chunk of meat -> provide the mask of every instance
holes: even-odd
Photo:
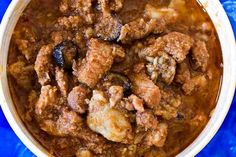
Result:
[[[109,103],[103,92],[95,90],[91,99],[89,105],[89,113],[87,117],[87,123],[90,129],[96,132],[101,134],[106,138],[111,141],[124,143],[128,143],[132,137],[132,128],[130,123],[123,114],[119,111],[115,109],[109,107]]]
[[[179,64],[178,65],[176,75],[175,77],[175,81],[181,84],[183,84],[187,82],[191,79],[191,75],[190,71],[189,66],[186,60],[185,61]]]
[[[116,105],[123,97],[123,92],[124,90],[122,86],[111,86],[109,89],[110,99],[109,97],[110,106],[112,107]]]
[[[87,54],[85,59],[83,59],[82,63],[78,65],[74,65],[73,68],[73,74],[79,79],[77,80],[87,85],[92,88],[93,88],[102,77],[111,67],[113,63],[115,57],[119,55],[124,55],[125,54],[123,49],[119,46],[114,44],[110,45],[97,39],[91,39],[89,43],[89,50]]]
[[[158,24],[157,20],[153,19],[149,20],[142,18],[138,18],[140,19],[136,19],[136,20],[122,26],[119,38],[118,37],[118,41],[121,41],[123,43],[128,43],[134,40],[140,39],[148,35],[154,31],[158,26]]]
[[[146,130],[149,129],[156,129],[158,125],[158,121],[152,112],[153,111],[147,110],[143,112],[137,112],[136,115],[136,121],[137,125],[144,127]]]
[[[134,109],[140,112],[144,112],[144,103],[142,99],[141,99],[137,96],[133,94],[129,96],[128,99],[131,103],[132,104]]]
[[[60,106],[58,96],[58,91],[56,87],[55,86],[47,85],[41,87],[41,93],[39,98],[36,104],[35,105],[35,112],[39,117],[39,119],[43,119],[47,118],[49,113],[48,112],[54,108],[60,108],[57,106]]]
[[[191,64],[193,68],[194,70],[195,68],[195,70],[199,68],[200,70],[201,68],[201,71],[205,72],[207,68],[208,64],[209,56],[210,58],[206,45],[206,43],[202,41],[198,40],[194,43],[192,50],[192,60]]]
[[[154,110],[155,115],[161,116],[165,119],[170,120],[168,119],[175,118],[177,115],[178,107],[180,106],[181,102],[181,97],[177,94],[170,90],[167,91],[161,90],[161,99],[160,103]]]
[[[52,62],[52,45],[46,45],[44,46],[40,49],[36,59],[34,68],[37,74],[39,83],[43,86],[44,85],[48,84],[51,80],[50,76],[50,72],[51,72],[53,67]]]
[[[57,88],[54,86],[55,87],[49,85],[45,86],[42,86],[41,91],[40,97],[35,105],[35,108],[36,118],[39,124],[41,129],[52,135],[59,136],[66,136],[68,135],[73,136],[77,136],[78,127],[80,127],[82,123],[82,119],[74,112],[70,111],[66,108],[62,109],[61,113],[59,113],[59,111],[62,105],[63,100],[62,102],[59,97]],[[56,115],[53,114],[55,111]]]
[[[94,19],[94,15],[92,7],[92,1],[94,0],[62,0],[60,4],[59,9],[62,13],[67,13],[71,11],[76,12],[74,13],[79,13],[79,14],[88,24],[92,24]]]
[[[11,74],[16,81],[19,86],[23,88],[28,90],[32,88],[33,79],[32,75],[34,74],[34,69],[33,65],[26,65],[26,63],[22,61],[21,62],[20,60],[10,65],[8,69],[10,74]]]
[[[200,75],[192,76],[191,75],[190,71],[189,66],[186,61],[179,64],[179,65],[177,69],[177,73],[175,77],[175,81],[181,84],[182,84],[182,90],[183,90],[185,94],[190,95],[195,89],[204,87],[207,83],[207,80],[205,76],[201,74]]]
[[[86,112],[86,111],[88,107],[86,103],[86,98],[87,100],[90,94],[90,90],[87,88],[81,85],[78,86],[74,87],[70,93],[69,94],[67,98],[68,104],[71,108],[72,109],[76,112],[81,114]]]
[[[168,127],[166,123],[162,123],[158,124],[157,128],[153,130],[150,130],[147,135],[145,139],[146,144],[150,146],[163,147],[165,143],[168,132]]]
[[[144,100],[148,107],[152,108],[156,106],[158,106],[159,102],[160,102],[161,96],[160,92],[159,87],[154,84],[148,77],[143,70],[142,72],[138,73],[132,73],[127,77],[129,77],[131,81],[133,86],[132,85],[132,90],[134,94],[135,94]]]
[[[190,95],[192,92],[193,91],[198,89],[201,88],[205,87],[207,83],[207,80],[205,76],[203,75],[199,75],[192,77],[190,80],[183,84],[182,88],[185,93],[185,94]]]
[[[67,97],[69,85],[69,81],[67,73],[64,73],[66,72],[62,69],[57,67],[56,68],[55,74],[56,72],[55,77],[55,78],[57,82],[57,84],[60,90],[62,95],[65,97]]]
[[[189,52],[189,51],[193,44],[193,39],[189,36],[188,35],[177,32],[171,32],[164,36],[163,35],[163,39],[166,44],[164,48],[165,52],[166,52],[172,56],[178,63],[182,62],[186,57],[186,56]]]

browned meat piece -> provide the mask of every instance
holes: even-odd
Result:
[[[185,61],[179,64],[178,65],[176,74],[175,79],[175,81],[181,84],[185,84],[184,83],[189,81],[191,79],[191,75],[188,63],[186,62],[188,61]]]
[[[189,95],[196,89],[202,87],[204,87],[207,83],[206,77],[203,75],[199,75],[192,77],[189,68],[189,66],[186,61],[179,64],[179,65],[177,69],[177,73],[175,77],[175,81],[181,84],[182,84],[182,88],[185,93],[185,94]]]
[[[110,104],[111,107],[115,106],[123,97],[123,92],[124,90],[122,86],[112,86],[110,87],[108,93],[109,91],[110,96],[109,100]]]
[[[137,112],[136,115],[136,121],[137,125],[139,125],[143,127],[147,130],[148,129],[156,129],[158,125],[158,122],[156,118],[152,112],[153,111],[147,110],[143,112]]]
[[[69,16],[67,17],[60,17],[58,20],[58,24],[64,28],[68,29],[77,28],[83,23],[83,18],[82,20],[80,16]]]
[[[166,44],[164,48],[165,52],[166,52],[172,56],[178,63],[182,62],[186,57],[186,56],[189,52],[189,51],[193,44],[193,40],[190,36],[180,33],[176,32],[172,32],[168,34],[164,36],[163,35],[163,39]]]
[[[199,75],[194,77],[193,77],[188,81],[183,84],[182,88],[185,93],[185,94],[190,95],[192,92],[193,91],[198,89],[201,88],[205,87],[207,83],[207,80],[205,76],[203,75]]]
[[[41,119],[47,118],[49,113],[52,108],[58,108],[60,105],[58,97],[59,96],[58,93],[57,88],[50,85],[46,85],[48,86],[42,86],[41,91],[41,93],[39,99],[35,105],[35,112],[38,116],[40,120]]]
[[[93,157],[93,154],[91,153],[92,152],[86,149],[81,149],[76,152],[76,157]]]
[[[32,77],[34,73],[34,69],[33,65],[26,65],[26,63],[22,61],[21,62],[20,60],[10,65],[8,69],[10,74],[11,74],[16,81],[19,86],[23,88],[28,90],[32,88],[33,77]]]
[[[125,143],[129,143],[132,138],[132,128],[130,123],[123,113],[118,110],[109,107],[109,103],[107,98],[105,98],[105,94],[103,92],[95,90],[91,99],[89,105],[89,113],[87,117],[87,123],[90,129],[96,132],[101,134],[107,139],[111,141]]]
[[[150,146],[163,147],[165,143],[168,132],[168,128],[167,124],[163,123],[159,123],[161,124],[158,124],[157,128],[153,130],[150,130],[147,135],[145,139],[146,144]]]
[[[209,57],[208,51],[206,45],[206,43],[202,41],[198,40],[194,43],[192,50],[192,66],[194,70],[195,68],[195,70],[199,68],[200,70],[201,68],[201,71],[205,72],[207,68]]]
[[[57,82],[57,84],[60,90],[62,95],[65,97],[67,97],[69,85],[69,82],[67,73],[64,73],[66,72],[62,69],[57,67],[56,68],[55,74],[56,72],[55,77],[55,78]]]
[[[129,96],[128,99],[131,103],[132,104],[134,109],[140,112],[144,112],[144,104],[143,100],[136,96],[136,95],[133,94]]]
[[[153,108],[157,106],[158,106],[159,102],[160,102],[161,96],[160,92],[159,87],[154,84],[148,77],[143,70],[139,73],[133,73],[129,74],[129,77],[131,81],[133,86],[132,85],[132,90],[134,94],[135,94],[144,100],[148,107]]]
[[[71,32],[63,30],[64,31],[55,31],[50,34],[51,38],[54,43],[54,45],[57,45],[63,42],[64,41],[68,41],[72,40],[73,36]]]
[[[89,43],[89,49],[85,59],[83,59],[82,63],[78,65],[74,65],[73,68],[73,74],[77,77],[80,82],[84,83],[90,87],[93,88],[102,77],[111,67],[113,63],[115,56],[119,56],[124,55],[124,49],[119,46],[114,44],[110,45],[97,39],[91,39]]]
[[[159,116],[161,116],[165,119],[170,120],[168,119],[175,118],[177,115],[178,107],[180,106],[181,102],[181,97],[172,91],[167,91],[161,90],[161,100],[159,105],[157,107],[156,105],[155,111],[154,113]]]
[[[42,86],[48,84],[51,80],[50,75],[49,75],[52,70],[53,67],[52,62],[52,45],[45,45],[44,47],[43,45],[39,52],[36,59],[34,68],[38,76],[38,80],[39,82]]]
[[[147,57],[155,57],[159,55],[160,53],[164,53],[159,51],[163,51],[165,46],[165,42],[164,42],[163,38],[160,37],[156,39],[151,39],[153,40],[149,42],[151,43],[146,46],[143,46],[141,50],[137,51],[138,54],[140,58],[144,58],[145,59]]]
[[[140,18],[136,20],[122,26],[119,38],[118,37],[118,41],[121,41],[123,43],[128,43],[133,40],[140,39],[148,35],[154,31],[158,25],[158,24],[157,20],[153,19],[149,20],[147,20],[143,18]]]
[[[60,11],[64,13],[70,12],[70,10],[74,11],[75,13],[79,13],[82,18],[89,24],[91,24],[93,23],[94,13],[93,15],[92,5],[92,1],[94,0],[62,0],[59,7]]]
[[[80,127],[82,122],[82,119],[74,112],[68,110],[64,108],[58,116],[57,111],[58,113],[63,101],[60,99],[57,88],[49,85],[46,86],[42,86],[41,91],[40,97],[35,105],[35,109],[36,117],[37,119],[41,129],[52,135],[59,136],[64,136],[68,135],[73,136],[77,136],[78,132],[78,127]]]
[[[75,112],[80,113],[85,113],[88,107],[85,100],[89,97],[90,91],[89,89],[81,85],[74,87],[70,93],[69,94],[67,99],[68,103],[68,104]]]
[[[115,40],[119,37],[122,25],[120,20],[116,17],[109,14],[108,15],[104,15],[100,18],[95,26],[95,30],[98,37],[103,39],[104,40],[111,41]]]
[[[29,42],[28,40],[20,39],[19,39],[15,41],[17,46],[18,46],[19,51],[24,55],[27,60],[31,60],[30,59],[35,57],[36,55],[36,47],[34,46],[36,43]]]

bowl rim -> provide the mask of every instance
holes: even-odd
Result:
[[[190,145],[177,155],[178,157],[187,156],[195,156],[199,152],[206,146],[216,133],[220,127],[224,120],[231,105],[232,100],[234,95],[236,82],[236,55],[235,40],[232,28],[228,18],[222,6],[218,0],[214,1],[210,0],[196,0],[201,3],[211,18],[214,24],[218,34],[222,51],[223,59],[223,63],[228,63],[223,65],[223,75],[221,88],[215,110],[207,124],[203,130],[194,141]],[[47,150],[38,142],[33,137],[26,128],[17,113],[13,103],[9,94],[9,90],[7,81],[6,68],[6,58],[4,61],[4,56],[6,57],[8,53],[9,43],[13,30],[17,21],[12,20],[13,17],[19,17],[23,10],[30,0],[13,0],[10,4],[2,20],[0,27],[0,55],[1,53],[0,62],[0,103],[4,114],[6,118],[13,130],[20,139],[29,150],[36,155],[42,157],[51,156]],[[21,7],[17,6],[20,5]]]

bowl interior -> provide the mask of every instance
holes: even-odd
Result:
[[[198,0],[202,5],[210,16],[214,24],[218,34],[221,46],[223,57],[223,63],[225,63],[223,67],[223,73],[222,86],[219,94],[219,98],[214,112],[211,118],[206,126],[199,136],[194,140],[195,141],[177,156],[193,156],[197,154],[210,140],[215,134],[219,128],[223,121],[229,109],[234,93],[236,81],[236,59],[235,40],[233,34],[232,28],[226,14],[221,5],[219,1],[205,0]],[[19,0],[17,1],[12,1],[2,21],[0,32],[0,51],[1,55],[0,62],[0,103],[2,107],[4,113],[8,121],[13,129],[17,135],[21,140],[32,152],[38,156],[50,156],[48,152],[35,140],[27,130],[21,120],[17,113],[12,100],[11,97],[8,85],[6,70],[7,64],[8,49],[12,33],[17,22],[20,16],[24,9],[31,0]]]

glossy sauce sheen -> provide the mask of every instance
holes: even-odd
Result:
[[[10,89],[15,104],[22,120],[35,138],[51,153],[56,156],[73,156],[78,155],[78,150],[84,149],[88,149],[96,156],[153,156],[173,156],[179,153],[191,143],[201,132],[207,123],[217,102],[217,98],[221,83],[222,69],[222,56],[219,41],[215,30],[211,21],[200,5],[194,0],[183,0],[184,6],[176,2],[175,8],[179,15],[177,20],[174,24],[170,24],[165,31],[157,35],[150,34],[138,40],[135,40],[128,44],[124,44],[118,43],[125,49],[130,50],[133,45],[138,45],[138,42],[144,43],[147,38],[158,37],[176,31],[182,33],[187,34],[195,39],[200,39],[205,41],[209,55],[207,70],[203,72],[191,69],[192,76],[204,75],[207,80],[207,84],[202,88],[196,89],[190,94],[183,93],[182,86],[174,81],[169,86],[162,82],[155,83],[161,88],[166,89],[178,94],[181,98],[181,104],[178,108],[176,117],[167,118],[160,116],[156,116],[158,123],[164,123],[168,125],[168,134],[164,145],[160,147],[153,146],[149,147],[145,145],[124,144],[110,141],[99,135],[98,136],[103,139],[108,146],[106,153],[97,154],[92,148],[87,145],[86,140],[68,135],[69,136],[61,136],[51,135],[40,128],[39,123],[35,115],[34,107],[30,106],[28,95],[33,89],[37,98],[40,94],[41,86],[38,82],[37,74],[34,72],[30,75],[33,86],[26,89],[22,88],[12,75],[10,70],[8,77]],[[8,63],[9,67],[14,63],[20,60],[24,62],[28,65],[34,67],[37,53],[43,45],[52,43],[50,34],[58,29],[55,26],[57,19],[63,15],[59,10],[60,1],[51,0],[32,0],[20,18],[17,24],[12,38],[9,52]],[[166,7],[170,4],[170,0],[125,0],[122,9],[116,13],[124,25],[142,16],[144,8],[147,3],[157,8]],[[26,60],[19,47],[17,39],[27,39],[29,42],[32,38],[25,33],[20,33],[25,28],[32,31],[37,37],[36,41],[31,40],[34,45],[33,51],[37,52],[30,60]],[[128,62],[120,62],[114,64],[109,72],[117,71],[121,71],[122,75],[127,75],[126,71],[133,71],[133,65],[145,62],[136,56]],[[79,48],[79,55],[84,58],[88,49],[86,43],[88,40]],[[103,84],[105,79],[101,79],[92,89],[97,89],[106,90]],[[71,30],[72,36],[78,32],[82,32],[92,25],[84,25],[76,30]],[[71,74],[69,89],[79,84],[73,81]],[[124,153],[126,148],[131,149],[136,149],[135,153]],[[100,16],[97,9],[98,7],[94,6],[96,14],[96,19]],[[52,81],[50,85],[56,85],[56,81]],[[81,114],[82,119],[86,117],[86,114]],[[136,125],[132,121],[132,128]],[[38,101],[34,100],[32,106]],[[187,58],[192,57],[188,53]],[[179,68],[178,62],[176,67]],[[115,41],[110,42],[115,44]],[[207,30],[202,30],[204,28]]]

